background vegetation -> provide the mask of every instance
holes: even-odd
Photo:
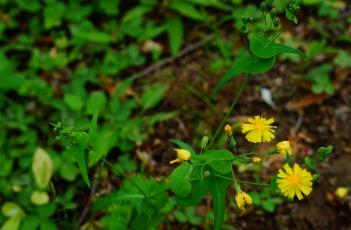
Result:
[[[248,41],[241,32],[251,31],[262,32],[267,26],[281,32],[277,39],[279,43],[304,51],[306,58],[288,53],[280,54],[274,67],[267,73],[255,75],[231,117],[230,122],[239,136],[239,122],[248,116],[262,114],[276,117],[280,128],[276,136],[292,141],[296,160],[311,155],[318,146],[332,144],[336,147],[330,161],[320,166],[322,181],[308,199],[297,205],[272,196],[269,188],[246,187],[253,199],[254,207],[240,214],[235,206],[233,190],[229,190],[224,229],[291,226],[300,229],[312,228],[345,229],[350,226],[350,196],[341,198],[333,194],[338,187],[351,185],[350,160],[351,148],[350,144],[351,92],[350,82],[351,4],[345,0],[302,0],[296,9],[289,6],[297,1],[273,1],[274,12],[270,11],[265,15],[260,9],[260,1],[222,0],[142,0],[138,1],[106,0],[81,1],[77,0],[0,0],[0,203],[1,207],[0,224],[2,230],[59,229],[213,229],[214,218],[211,200],[207,198],[195,206],[188,207],[168,190],[168,177],[174,167],[168,164],[175,156],[174,147],[190,148],[187,143],[199,152],[203,136],[211,136],[223,117],[233,96],[240,87],[241,77],[226,83],[218,94],[214,89],[218,82],[231,66],[241,47],[248,47]],[[241,179],[250,179],[260,182],[268,182],[283,160],[277,156],[257,165],[236,165]],[[222,132],[215,145],[219,147],[226,145],[226,135]],[[264,152],[269,148],[263,144],[255,151]],[[248,151],[248,147],[243,144],[241,151]],[[238,143],[244,143],[244,139],[238,136]]]

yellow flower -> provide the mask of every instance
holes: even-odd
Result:
[[[253,163],[257,163],[261,162],[261,158],[259,157],[252,157],[251,159]]]
[[[244,210],[245,210],[245,206],[247,205],[251,205],[252,203],[252,198],[246,193],[242,191],[240,191],[240,193],[239,191],[235,197],[236,202],[239,209]]]
[[[191,158],[191,154],[188,150],[182,149],[173,149],[175,150],[177,154],[177,158],[171,161],[170,160],[170,164],[177,163],[177,162],[181,163],[181,162],[189,160]]]
[[[246,135],[246,139],[250,142],[256,143],[267,142],[268,142],[275,138],[274,134],[276,126],[274,126],[270,125],[274,122],[274,118],[266,119],[260,116],[256,116],[253,118],[248,118],[248,123],[246,124],[242,124],[242,132],[243,134],[247,133]]]
[[[227,136],[229,137],[233,136],[233,131],[231,125],[227,124],[226,124],[224,128],[224,130]]]
[[[278,187],[283,195],[291,199],[293,199],[295,195],[296,195],[299,200],[303,199],[303,197],[302,193],[306,195],[307,196],[312,190],[312,176],[310,172],[305,169],[302,169],[298,164],[294,164],[293,168],[292,168],[287,164],[285,164],[282,169],[279,170],[278,177],[277,181]]]
[[[292,149],[289,141],[282,141],[276,144],[276,146],[277,152],[285,156],[287,154],[292,155]]]
[[[340,187],[335,191],[335,195],[340,198],[342,199],[343,198],[348,194],[349,189],[346,187]]]

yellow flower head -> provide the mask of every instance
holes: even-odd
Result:
[[[224,130],[227,136],[229,137],[233,136],[233,131],[231,125],[227,124],[226,124],[224,128]]]
[[[266,119],[260,116],[256,116],[253,118],[248,118],[248,123],[244,124],[242,124],[242,133],[247,133],[246,135],[246,139],[250,142],[257,143],[266,142],[270,142],[275,137],[274,134],[276,126],[274,126],[270,125],[274,122],[274,118]]]
[[[340,198],[342,199],[343,198],[348,194],[349,189],[346,187],[338,187],[336,191],[335,190],[335,195]]]
[[[242,191],[240,191],[240,193],[239,191],[235,197],[236,202],[239,209],[244,210],[245,210],[246,205],[251,205],[252,203],[252,198],[246,193]]]
[[[293,199],[295,195],[296,195],[299,200],[303,199],[303,197],[302,193],[306,195],[307,196],[312,190],[312,176],[310,172],[305,169],[302,169],[298,164],[294,164],[293,168],[292,168],[287,164],[285,164],[282,169],[279,170],[278,177],[277,181],[278,187],[283,195],[291,199]]]
[[[251,159],[253,163],[257,163],[261,162],[261,158],[259,157],[252,157]]]
[[[177,158],[171,161],[170,160],[170,164],[177,163],[177,162],[181,163],[181,162],[189,160],[191,158],[191,154],[188,150],[182,149],[173,149],[175,150],[177,154]]]
[[[276,146],[277,152],[285,156],[287,154],[292,155],[292,149],[289,141],[282,141],[276,144]]]

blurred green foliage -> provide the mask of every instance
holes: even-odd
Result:
[[[178,111],[157,112],[155,108],[161,103],[170,86],[165,83],[145,81],[137,95],[132,93],[133,73],[168,56],[176,56],[185,45],[191,30],[197,26],[216,35],[212,45],[220,54],[220,58],[210,64],[214,71],[230,66],[234,56],[232,51],[236,35],[229,40],[222,39],[220,25],[230,22],[233,30],[243,30],[242,17],[249,18],[251,23],[247,25],[252,31],[263,31],[265,24],[261,19],[262,13],[255,4],[246,4],[239,0],[171,0],[167,1],[149,0],[132,1],[112,0],[93,0],[89,1],[71,0],[0,0],[0,177],[0,201],[1,207],[0,220],[1,230],[62,229],[72,229],[81,223],[77,222],[89,196],[85,183],[92,186],[91,179],[97,173],[102,179],[112,175],[119,176],[136,172],[140,169],[131,156],[136,144],[146,140],[153,131],[156,123],[175,117]],[[144,176],[138,176],[123,181],[120,187],[106,196],[97,198],[92,207],[92,215],[98,211],[104,214],[100,219],[85,224],[86,229],[93,226],[105,229],[152,229],[165,221],[165,214],[173,211],[178,222],[198,225],[200,220],[192,208],[174,209],[175,203],[183,201],[168,199],[166,186],[155,179]],[[350,56],[346,51],[338,50],[329,50],[335,57],[331,63],[312,69],[306,77],[313,85],[313,92],[335,92],[331,78],[332,66],[350,68]],[[317,6],[322,1],[302,1],[307,5],[315,5],[320,16],[336,19],[339,8],[336,1],[327,0]],[[308,45],[307,60],[312,62],[317,55],[323,53],[326,46],[323,37]],[[274,5],[280,14],[284,13],[287,1],[275,1]],[[45,159],[44,163],[35,161],[35,154],[42,150],[40,159]],[[115,163],[101,165],[109,156]],[[340,36],[340,40],[350,42],[349,36]],[[273,23],[273,19],[267,14],[267,23]],[[270,202],[268,198],[262,195],[261,200]],[[203,185],[194,185],[200,192]],[[199,38],[208,32],[200,32]]]

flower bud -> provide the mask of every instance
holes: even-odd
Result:
[[[224,130],[227,136],[229,137],[233,136],[233,131],[231,125],[227,124],[226,124],[224,128]]]

